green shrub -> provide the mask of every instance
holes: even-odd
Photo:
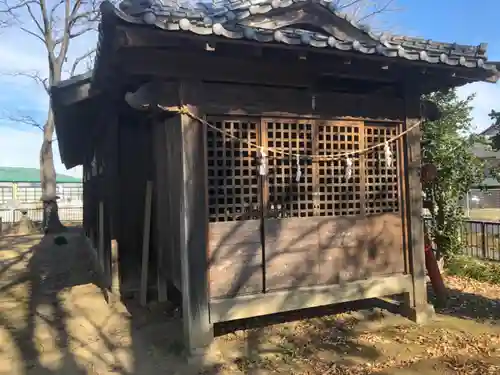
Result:
[[[422,164],[431,164],[437,168],[437,176],[433,181],[424,181],[423,188],[426,199],[433,206],[429,209],[430,219],[426,222],[431,237],[439,251],[436,254],[438,259],[450,257],[454,254],[460,253],[462,246],[460,235],[463,223],[463,208],[461,202],[471,187],[480,184],[484,177],[484,164],[472,151],[472,147],[479,141],[483,142],[483,137],[475,136],[469,136],[473,131],[472,103],[473,95],[464,99],[459,96],[455,90],[446,90],[428,95],[424,98],[435,103],[442,113],[442,117],[436,121],[425,121],[422,126]]]
[[[500,284],[500,263],[482,261],[474,258],[462,255],[456,255],[449,258],[446,267],[448,274],[457,276],[466,277],[480,281],[488,282],[496,284]]]

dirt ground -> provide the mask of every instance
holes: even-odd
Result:
[[[336,375],[381,374],[385,375],[438,374],[490,375],[500,372],[500,287],[449,276],[446,281],[450,291],[449,307],[440,310],[436,320],[424,326],[419,326],[379,308],[345,313],[346,308],[361,307],[345,305],[280,315],[217,326],[217,337],[207,351],[202,374],[213,375],[315,374]],[[179,340],[181,326],[172,308],[152,305],[146,310],[130,305],[126,306],[114,297],[107,305],[99,289],[91,285],[78,286],[59,292],[55,299],[32,301],[29,283],[22,278],[32,253],[32,246],[39,241],[39,236],[0,238],[0,375],[88,375],[92,374],[151,375],[189,374],[193,371],[177,355],[183,350]]]

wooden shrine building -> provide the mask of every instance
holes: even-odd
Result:
[[[278,0],[240,1],[218,8],[205,3],[188,8],[156,1],[124,0],[118,8],[104,1],[94,71],[51,88],[61,157],[67,168],[83,164],[85,229],[106,251],[103,261],[108,265],[111,240],[117,243],[122,290],[133,289],[139,284],[145,232],[149,240],[149,286],[161,296],[166,285],[180,290],[186,339],[191,351],[202,347],[210,340],[213,323],[302,308],[396,294],[406,295],[400,311],[416,321],[433,311],[427,303],[421,214],[420,149],[421,94],[478,81],[497,81],[497,65],[487,62],[485,45],[471,46],[372,32],[368,26],[355,23],[324,0]],[[147,187],[152,185],[151,210],[145,210]]]

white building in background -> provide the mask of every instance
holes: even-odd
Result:
[[[40,172],[38,169],[30,168],[0,167],[0,207],[6,208],[10,205],[27,205],[31,208],[41,204],[40,200],[42,193],[40,181]],[[83,206],[83,185],[81,179],[69,176],[58,174],[56,178],[57,184],[57,193],[60,198],[59,202],[61,206]]]
[[[0,220],[4,223],[13,223],[18,221],[22,215],[21,210],[26,210],[29,217],[34,221],[41,221],[43,216],[41,199],[42,193],[40,181],[40,173],[38,169],[26,168],[0,167]],[[57,183],[57,193],[59,197],[60,217],[62,221],[71,222],[81,222],[83,218],[83,185],[81,179],[63,175],[57,175],[56,179]]]

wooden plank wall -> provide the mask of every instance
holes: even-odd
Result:
[[[160,273],[179,290],[181,290],[181,277],[180,256],[179,252],[180,244],[180,185],[182,177],[182,152],[181,133],[179,117],[175,116],[169,119],[158,119],[153,126],[155,176],[154,181],[155,219],[153,226],[156,232],[157,246],[161,264]]]
[[[141,254],[144,217],[144,200],[146,181],[152,178],[152,153],[151,128],[147,122],[147,118],[123,105],[119,121],[119,153],[120,157],[118,169],[119,183],[118,190],[120,199],[119,212],[120,221],[118,226],[119,268],[123,291],[138,291],[140,276]]]

